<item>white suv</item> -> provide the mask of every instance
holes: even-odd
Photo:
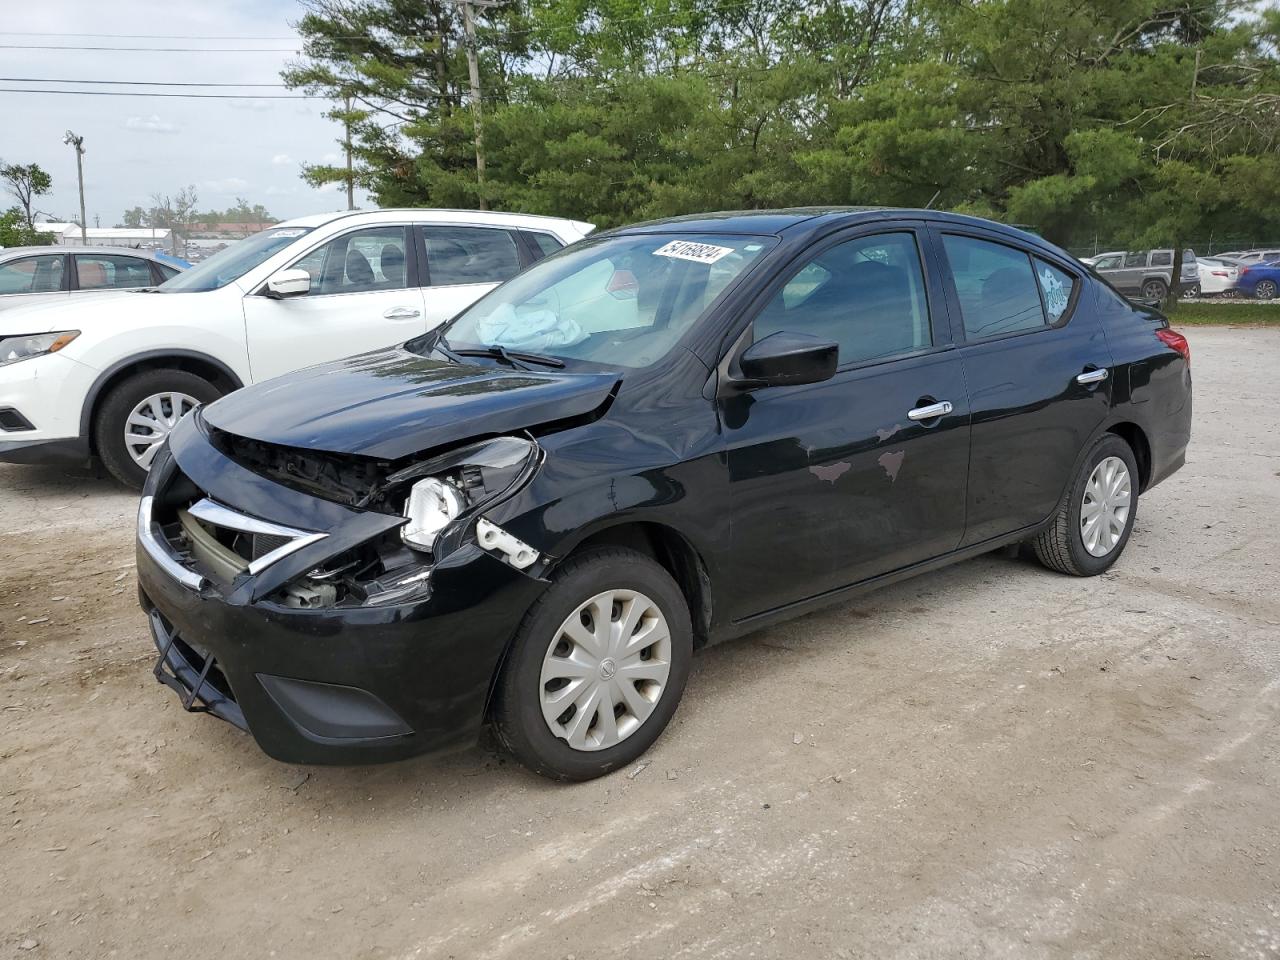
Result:
[[[28,463],[99,456],[113,475],[140,487],[154,453],[177,421],[192,408],[242,386],[307,366],[402,342],[434,327],[525,266],[593,231],[589,223],[535,216],[470,211],[382,210],[313,216],[288,221],[235,244],[158,287],[111,295],[86,295],[73,303],[17,308],[0,313],[0,461]]]

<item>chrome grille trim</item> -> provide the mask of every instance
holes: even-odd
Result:
[[[274,523],[243,514],[205,498],[188,507],[188,512],[198,519],[212,525],[254,535],[263,535],[286,538],[288,542],[249,562],[248,570],[251,575],[256,575],[271,565],[305,547],[327,538],[329,534],[303,530]]]
[[[205,583],[205,578],[183,565],[161,537],[156,535],[152,518],[153,496],[145,496],[140,499],[138,514],[137,527],[138,540],[150,557],[175,580],[192,590],[199,591]]]

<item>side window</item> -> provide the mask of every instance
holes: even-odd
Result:
[[[1173,259],[1172,251],[1166,250],[1161,251],[1155,251],[1151,254],[1150,263],[1151,266],[1171,266]]]
[[[515,275],[520,269],[519,256],[514,238],[508,231],[491,228],[436,226],[426,226],[423,230],[430,285],[437,286],[482,283],[499,283]]]
[[[173,267],[162,264],[155,264],[161,276],[162,282],[177,276],[180,271]]]
[[[103,255],[75,254],[74,259],[78,288],[83,291],[117,289],[129,289],[150,286],[154,283],[148,262],[134,257]]]
[[[526,231],[525,235],[532,243],[539,255],[538,259],[548,256],[563,248],[563,243],[553,236],[545,233]]]
[[[1115,256],[1103,257],[1096,261],[1093,268],[1098,271],[1103,270],[1112,270],[1121,268],[1122,262],[1122,257],[1117,255]]]
[[[1144,251],[1137,251],[1126,254],[1124,264],[1124,268],[1141,268],[1147,266],[1147,253]]]
[[[1051,324],[1056,323],[1064,316],[1069,306],[1076,282],[1075,278],[1040,258],[1035,258],[1036,277],[1039,283],[1046,313]]]
[[[67,289],[63,255],[46,255],[27,257],[0,264],[0,295],[28,293],[59,292]]]
[[[943,239],[960,303],[966,338],[971,340],[1042,327],[1045,322],[1039,291],[1029,255],[1022,251],[993,242],[957,235],[945,235]]]
[[[753,338],[757,341],[782,330],[802,333],[838,343],[840,365],[888,357],[926,348],[932,344],[924,279],[918,247],[913,233],[883,234],[846,241],[820,253],[798,270],[754,320]]]
[[[313,278],[309,296],[401,289],[407,286],[406,263],[406,227],[376,227],[356,231],[338,236],[291,264],[291,268],[307,270]]]

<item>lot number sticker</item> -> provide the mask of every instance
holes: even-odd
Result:
[[[672,241],[654,251],[654,255],[706,264],[711,264],[734,252],[732,248],[723,247],[709,244],[686,241]]]

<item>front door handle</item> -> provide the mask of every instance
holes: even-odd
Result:
[[[949,401],[942,401],[912,409],[907,414],[908,418],[914,421],[921,421],[934,419],[952,413],[953,407]]]
[[[421,315],[421,311],[407,307],[392,307],[383,313],[384,318],[392,320],[405,320],[417,318]]]
[[[1078,384],[1084,385],[1102,382],[1109,376],[1109,372],[1107,368],[1098,368],[1100,369],[1087,370],[1078,375],[1075,379]]]

